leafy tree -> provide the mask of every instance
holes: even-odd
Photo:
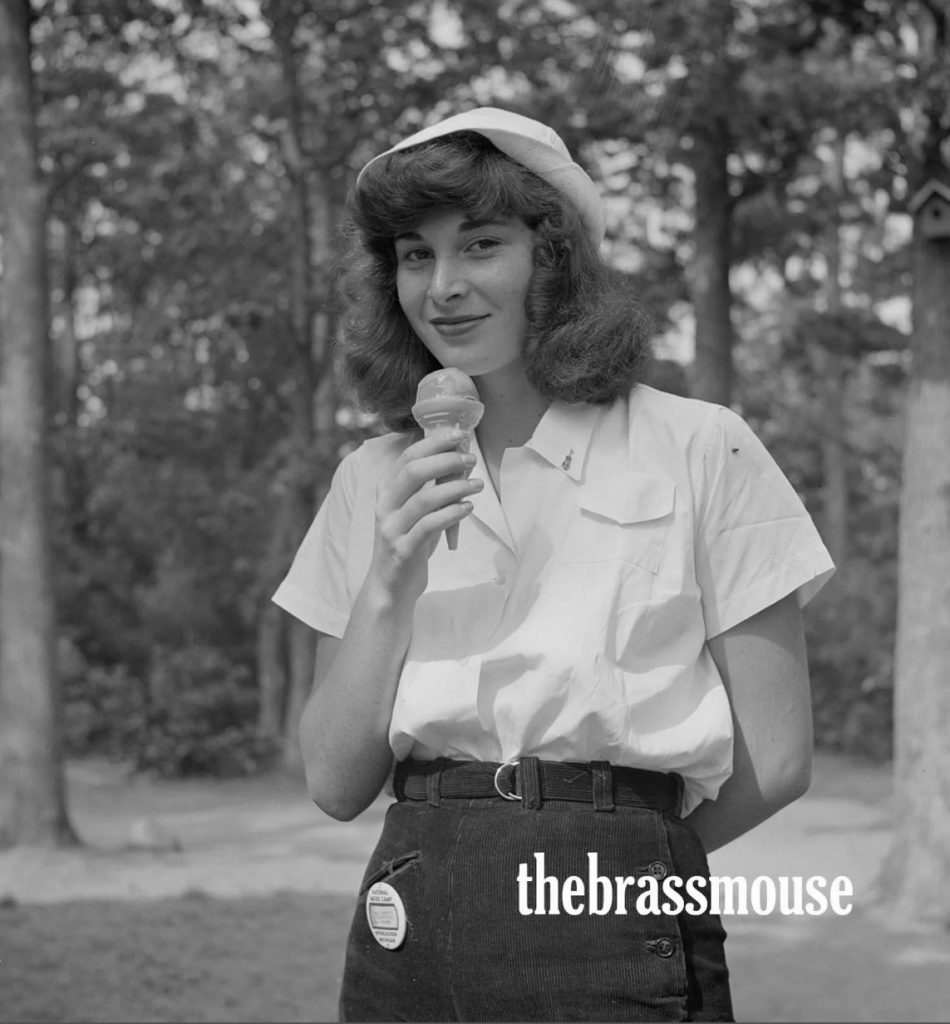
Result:
[[[147,7],[99,4],[40,19],[38,26],[44,160],[56,185],[51,204],[57,340],[61,344],[60,416],[57,434],[60,592],[67,636],[82,657],[69,685],[77,708],[109,705],[120,677],[136,710],[105,733],[78,726],[77,742],[95,735],[109,750],[149,762],[149,723],[164,691],[165,665],[179,649],[194,649],[191,680],[209,679],[206,644],[228,652],[232,687],[255,694],[253,631],[269,516],[259,496],[281,482],[274,454],[284,444],[288,335],[280,305],[285,232],[279,218],[280,176],[233,114],[223,69],[203,55],[219,40],[221,62],[234,58],[219,23],[167,9],[153,20]],[[262,752],[243,703],[238,702],[247,750]],[[68,59],[82,41],[90,61]]]

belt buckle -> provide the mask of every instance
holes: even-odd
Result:
[[[494,776],[494,786],[499,795],[503,798],[510,801],[516,801],[522,798],[515,790],[506,791],[501,788],[502,774],[506,769],[511,769],[511,781],[513,786],[514,780],[514,769],[521,763],[519,761],[501,763],[496,770]]]

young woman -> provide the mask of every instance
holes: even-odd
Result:
[[[652,887],[701,895],[708,873],[706,854],[758,824],[806,790],[810,776],[811,718],[800,609],[833,571],[829,557],[794,490],[744,422],[725,408],[668,395],[638,383],[648,348],[646,321],[597,255],[605,220],[596,188],[551,128],[507,111],[486,107],[453,117],[407,139],[363,168],[349,203],[355,238],[344,281],[346,369],[362,400],[392,429],[346,457],[275,601],[319,631],[314,688],[300,726],[309,790],[318,806],[343,821],[363,812],[391,779],[395,798],[364,880],[348,946],[340,1013],[348,1020],[731,1020],[732,1014],[721,923],[700,901],[637,903]],[[410,414],[419,379],[438,367],[456,367],[473,377],[485,408],[471,456],[459,451],[460,436],[447,430],[423,439]],[[448,549],[442,533],[460,522],[458,550]]]

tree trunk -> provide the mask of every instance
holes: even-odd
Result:
[[[730,404],[733,381],[733,328],[731,318],[732,297],[730,288],[732,199],[730,194],[727,161],[729,150],[728,126],[724,118],[712,118],[710,123],[694,133],[693,166],[695,186],[695,223],[693,231],[694,255],[687,274],[695,321],[695,357],[691,374],[691,393],[694,397],[726,405]]]
[[[47,443],[49,337],[45,241],[45,192],[39,179],[31,94],[29,6],[26,0],[0,0],[0,220],[3,226],[4,257],[0,296],[0,846],[76,842],[67,814],[61,757],[59,695],[55,661],[55,619],[51,570]]]
[[[837,352],[825,351],[822,361],[822,379],[819,386],[822,396],[822,428],[821,441],[823,476],[823,497],[822,536],[837,568],[836,579],[838,584],[843,583],[848,547],[849,495],[848,491],[845,407],[844,397],[847,381],[842,356]]]
[[[728,160],[733,145],[731,121],[734,116],[734,69],[729,65],[736,18],[732,0],[695,0],[690,6],[692,31],[699,33],[706,44],[692,51],[688,72],[698,100],[687,135],[691,145],[683,154],[693,173],[694,193],[693,255],[686,274],[695,322],[695,356],[690,375],[690,394],[697,398],[729,406],[733,394],[733,335],[730,275],[732,260],[732,223],[735,200],[731,193]]]
[[[56,393],[54,412],[62,424],[72,427],[77,425],[79,412],[79,349],[76,327],[76,290],[77,284],[76,261],[76,227],[67,221],[57,223],[57,234],[60,242],[62,267],[60,284],[61,296],[57,313],[60,326],[54,341]]]
[[[328,310],[330,301],[329,270],[332,260],[332,238],[335,221],[333,213],[334,201],[329,175],[319,172],[310,205],[312,215],[310,235],[313,275],[313,315],[311,320],[310,357],[315,384],[309,396],[309,420],[314,436],[332,447],[336,433],[337,396],[330,351],[333,323]],[[303,768],[297,734],[300,715],[312,689],[315,642],[313,631],[299,622],[294,622],[291,627],[289,659],[289,689],[285,720],[284,764],[295,770]],[[300,523],[298,537],[309,524],[312,513],[311,503],[318,505],[325,495],[325,488],[320,488],[319,493],[307,492],[308,505],[302,507],[306,514],[304,521]],[[333,452],[327,452],[327,465],[335,461]]]
[[[288,255],[291,286],[291,345],[297,368],[297,380],[293,398],[292,432],[294,459],[313,459],[316,428],[314,417],[314,389],[327,363],[320,360],[328,345],[319,336],[315,292],[314,206],[311,193],[312,159],[304,125],[303,96],[295,37],[298,15],[272,1],[263,5],[262,14],[268,20],[281,69],[286,127],[282,137],[284,163],[291,185],[292,244]],[[268,611],[262,611],[258,629],[259,669],[267,707],[262,706],[261,722],[282,744],[282,765],[297,774],[302,767],[297,731],[299,716],[312,685],[316,638],[312,629],[295,619],[279,630]],[[301,540],[315,508],[312,467],[302,466],[290,475],[294,482],[286,496],[285,514],[276,516],[271,547],[274,551],[287,550]],[[274,645],[281,640],[286,645],[281,653]]]
[[[885,899],[899,917],[933,918],[950,923],[950,335],[950,239],[927,240],[917,230],[914,241],[914,327],[912,343],[913,373],[909,388],[900,511],[898,616],[895,673],[895,778],[897,815],[895,839],[880,884]]]
[[[822,414],[821,441],[824,485],[823,538],[837,567],[830,594],[837,595],[843,582],[847,555],[849,499],[847,473],[846,422],[845,418],[847,377],[844,356],[833,345],[826,345],[821,353],[819,390],[822,396]],[[841,315],[843,308],[841,277],[842,240],[837,216],[829,230],[827,299],[828,311],[833,321]],[[845,201],[844,156],[844,138],[837,137],[833,143],[834,161],[830,169],[831,187],[838,201],[837,206],[839,210]],[[836,342],[841,335],[836,331],[833,336]]]
[[[293,397],[294,413],[293,424],[294,448],[298,458],[310,458],[313,450],[314,430],[312,407],[315,373],[311,338],[314,318],[313,275],[312,211],[298,59],[293,39],[297,17],[285,14],[275,18],[274,33],[282,65],[287,126],[284,136],[285,162],[292,184],[293,247],[290,255],[293,346],[298,366],[297,386]],[[295,619],[288,626],[287,689],[284,705],[282,759],[284,767],[296,773],[303,768],[297,732],[300,711],[312,684],[315,653],[315,638],[311,628]],[[296,484],[290,497],[291,513],[288,519],[294,540],[302,538],[313,513],[314,501],[310,472],[295,473]]]
[[[287,693],[287,673],[285,667],[286,624],[280,609],[269,600],[269,594],[265,594],[264,605],[258,617],[256,641],[256,663],[259,694],[258,723],[257,727],[258,735],[268,740],[276,740],[282,735]]]

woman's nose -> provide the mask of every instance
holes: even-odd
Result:
[[[434,302],[443,303],[464,294],[467,284],[462,270],[457,261],[450,259],[437,259],[434,263],[428,289],[429,296]]]

